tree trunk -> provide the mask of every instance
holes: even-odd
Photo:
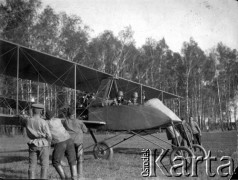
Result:
[[[236,116],[237,112],[236,114],[237,109],[237,105],[235,101],[234,106],[234,123],[236,123]],[[237,126],[235,126],[235,127],[237,131]],[[238,144],[237,145],[238,147]]]
[[[202,130],[203,128],[203,124],[204,126],[203,122],[202,113],[202,108],[201,101],[202,103],[201,96],[201,82],[199,77],[198,80],[198,100],[197,104],[198,114],[199,117],[201,122],[201,126],[200,126]]]
[[[219,112],[220,118],[220,127],[223,132],[223,124],[222,113],[221,102],[220,93],[219,86],[219,82],[217,78],[217,82],[218,96],[219,104],[220,114]]]
[[[188,83],[189,79],[189,74],[187,74],[186,79],[186,115],[188,120],[189,118],[189,94],[188,96],[189,90],[189,81]]]

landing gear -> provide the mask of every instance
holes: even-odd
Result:
[[[192,159],[194,156],[193,152],[189,149],[185,147],[181,146],[177,147],[175,147],[172,151],[170,155],[170,161],[171,165],[173,165],[178,161],[184,159],[186,163],[186,166],[189,168],[192,164]],[[180,157],[182,158],[177,158]],[[176,163],[176,165],[177,164],[179,163]]]
[[[95,143],[93,150],[93,154],[96,160],[97,159],[104,159],[111,160],[113,156],[113,151],[112,147],[108,147],[110,146],[105,142],[97,142],[97,140],[93,133],[93,132],[90,128],[89,131]]]
[[[96,160],[97,159],[104,159],[111,160],[113,156],[113,149],[110,147],[109,147],[107,143],[103,142],[100,142],[96,144],[95,145],[93,149],[93,154]]]

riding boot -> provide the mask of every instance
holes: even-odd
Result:
[[[42,168],[41,171],[41,179],[47,179],[48,171],[48,169],[44,168]]]
[[[64,170],[61,165],[57,165],[59,166],[55,166],[55,168],[61,179],[65,179],[66,178]]]
[[[72,180],[77,180],[77,169],[76,165],[70,165],[70,168]]]
[[[77,168],[78,178],[82,178],[83,176],[83,161],[78,161],[77,164]]]
[[[34,171],[30,171],[29,169],[28,174],[28,179],[35,179],[35,172]]]

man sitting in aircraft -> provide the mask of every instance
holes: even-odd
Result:
[[[142,104],[144,104],[148,99],[146,97],[145,91],[143,91],[142,96]]]
[[[138,97],[138,93],[136,92],[134,92],[132,96],[132,98],[128,103],[128,105],[138,105],[138,101],[137,103]]]
[[[125,99],[124,101],[123,95],[124,97],[123,91],[119,91],[117,94],[117,95],[116,99],[115,97],[111,105],[126,105],[127,103]]]

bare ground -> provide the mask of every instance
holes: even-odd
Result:
[[[84,177],[87,179],[142,179],[141,173],[142,167],[141,150],[144,148],[149,148],[154,149],[158,147],[151,143],[147,142],[143,139],[139,137],[135,137],[115,146],[114,151],[115,151],[113,159],[111,161],[105,160],[95,160],[92,154],[92,146],[88,147],[94,142],[88,133],[84,138],[85,155],[84,168]],[[0,178],[15,179],[26,179],[27,175],[28,163],[27,138],[22,136],[17,136],[15,137],[0,137]],[[216,172],[217,167],[221,164],[220,157],[225,155],[232,156],[236,164],[237,161],[237,157],[233,155],[237,148],[236,131],[231,131],[229,132],[221,132],[203,133],[202,142],[206,150],[211,150],[213,156],[217,156],[218,161],[212,161],[212,172]],[[198,177],[190,178],[192,177],[180,177],[183,179],[229,179],[229,177],[221,178],[219,175],[214,178],[207,176],[206,171],[206,163],[199,165],[198,173]],[[115,144],[121,140],[129,136],[128,134],[118,136],[113,139],[106,141],[111,145]],[[164,176],[158,167],[156,169],[157,177],[151,177],[147,179],[172,179],[174,178]],[[168,148],[171,147],[163,142],[147,136],[142,136],[163,147]],[[49,174],[49,179],[57,179],[58,175],[50,163]],[[115,134],[100,134],[96,136],[99,141],[114,136]],[[158,133],[154,135],[166,141],[165,133]],[[167,158],[165,158],[164,163],[168,169],[170,167],[169,162]],[[69,167],[64,167],[68,174],[69,176]],[[39,167],[37,170],[37,177],[39,177],[40,169]]]

